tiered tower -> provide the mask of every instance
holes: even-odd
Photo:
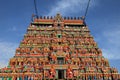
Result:
[[[8,77],[8,80],[32,80],[51,79],[64,79],[85,80],[115,80],[120,79],[120,75],[117,70],[116,68],[111,68],[107,59],[102,56],[102,51],[98,48],[97,44],[94,40],[90,33],[90,32],[83,19],[78,17],[79,18],[73,17],[75,18],[64,17],[64,18],[59,14],[57,14],[54,18],[50,17],[45,17],[35,18],[33,22],[32,21],[29,27],[28,26],[27,32],[24,36],[23,40],[21,41],[19,46],[16,50],[15,56],[14,57],[10,59],[8,67],[2,68],[0,71],[0,76],[2,80],[6,80]]]

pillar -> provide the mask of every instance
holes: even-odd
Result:
[[[66,70],[64,70],[64,77],[66,80]]]
[[[28,76],[24,76],[24,80],[28,80]]]
[[[19,77],[17,77],[17,80],[19,80]]]
[[[85,78],[87,80],[88,80],[88,75],[86,73]]]
[[[2,77],[2,80],[4,80],[4,77]]]
[[[22,77],[22,80],[24,80],[24,74]]]
[[[22,80],[22,77],[17,77],[17,80]]]
[[[4,77],[1,77],[0,80],[4,80]]]
[[[7,80],[6,76],[5,78],[4,76],[4,80]]]
[[[58,70],[56,70],[56,74],[55,78],[59,79],[58,78]]]
[[[12,80],[12,77],[10,77],[6,80]]]

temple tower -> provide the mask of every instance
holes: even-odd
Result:
[[[110,67],[108,59],[107,59],[102,56],[102,52],[100,48],[98,46],[90,32],[83,19],[79,17],[63,17],[59,14],[58,14],[54,17],[45,17],[35,18],[33,22],[31,22],[24,37],[21,41],[19,46],[16,50],[15,55],[13,58],[11,58],[7,67],[0,69],[0,79],[5,80],[7,79],[12,80],[32,80],[51,79],[60,79],[89,80],[115,80],[120,79],[120,75],[117,70],[116,68],[112,68]]]

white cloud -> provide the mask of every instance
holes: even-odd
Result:
[[[0,68],[8,65],[8,63],[9,59],[13,57],[15,53],[15,49],[16,49],[18,45],[15,43],[6,42],[0,41]]]
[[[106,41],[105,43],[104,41],[104,44],[102,48],[103,48],[102,52],[103,50],[103,54],[106,58],[111,59],[120,59],[120,28],[118,23],[115,23],[118,25],[115,25],[111,24],[106,26],[110,26],[108,28],[107,30],[103,31],[103,36],[104,36],[103,40],[105,37]],[[113,27],[109,28],[111,25]]]
[[[17,31],[17,29],[14,25],[12,28],[12,31]]]
[[[70,13],[81,13],[79,14],[83,13],[82,14],[84,13],[87,6],[88,0],[61,0],[57,2],[51,9],[50,13],[47,15],[54,15],[59,12],[63,15],[67,15],[66,14],[68,15]],[[94,5],[95,5],[96,1],[95,3],[96,0],[91,0],[90,7]]]
[[[104,36],[107,38],[110,43],[120,46],[120,36],[119,38],[120,34],[120,29],[116,29],[118,30],[112,30],[104,32]]]
[[[112,50],[114,51],[107,49],[102,49],[103,55],[105,58],[112,60],[120,59],[120,56],[118,54],[114,53],[116,51]]]
[[[3,68],[7,66],[8,64],[8,62],[4,60],[0,60],[0,68]]]
[[[8,28],[8,31],[13,31],[11,32],[15,31],[13,32],[17,31],[17,27],[13,26],[13,27]]]

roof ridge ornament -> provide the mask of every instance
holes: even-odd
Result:
[[[55,17],[55,21],[58,22],[62,22],[63,20],[62,15],[61,17],[60,13],[57,13]]]

